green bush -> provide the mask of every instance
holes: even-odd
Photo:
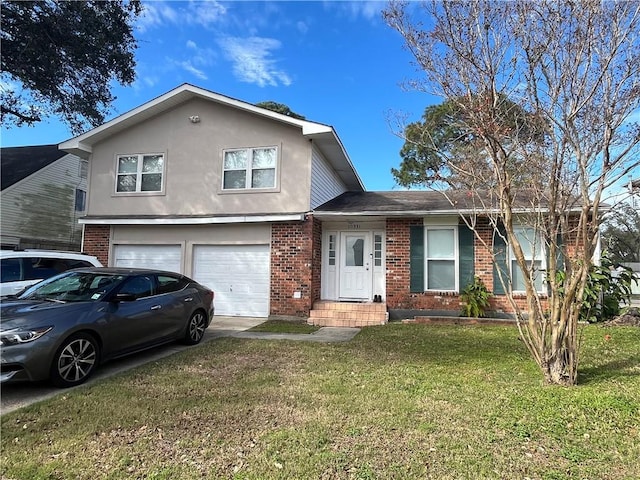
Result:
[[[463,303],[462,316],[469,317],[484,317],[485,315],[486,309],[490,307],[490,303],[489,300],[492,295],[479,277],[475,276],[473,283],[468,284],[462,291],[460,296]]]

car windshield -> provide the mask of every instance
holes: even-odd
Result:
[[[19,299],[42,300],[65,302],[74,302],[97,301],[101,300],[112,287],[123,280],[124,275],[115,275],[91,272],[70,272],[41,282],[26,290],[18,297]]]

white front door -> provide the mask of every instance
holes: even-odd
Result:
[[[370,233],[365,232],[359,233],[343,232],[341,236],[341,241],[339,295],[341,299],[367,300],[371,299],[372,278],[371,247]]]

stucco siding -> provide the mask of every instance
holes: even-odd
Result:
[[[279,123],[257,115],[200,99],[192,99],[171,110],[150,119],[95,145],[91,159],[91,178],[88,214],[92,216],[111,215],[188,215],[296,213],[309,211],[311,167],[311,143],[302,136],[300,128]],[[227,149],[277,146],[278,158],[276,188],[271,191],[248,190],[240,192],[222,191],[223,152]],[[165,157],[164,190],[163,194],[142,194],[124,195],[115,193],[116,154],[162,153]],[[195,115],[199,117],[199,123],[192,123],[188,118]]]
[[[13,244],[28,247],[79,249],[81,240],[81,228],[77,220],[85,213],[75,211],[76,189],[87,190],[87,180],[80,175],[80,158],[74,155],[68,154],[26,178],[3,190],[1,196],[1,227],[3,244]]]
[[[312,209],[336,197],[347,190],[345,185],[320,152],[315,147],[312,152],[311,187],[311,199],[310,203]]]

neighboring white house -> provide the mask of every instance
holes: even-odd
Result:
[[[1,148],[0,236],[2,248],[41,248],[67,250],[77,250],[81,249],[82,229],[77,219],[85,214],[86,202],[88,162],[75,155],[59,150],[57,144],[35,146]]]

